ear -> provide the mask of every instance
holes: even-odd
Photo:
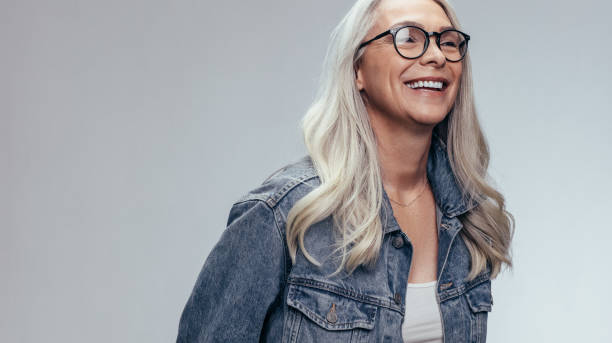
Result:
[[[361,67],[361,63],[358,63],[355,68],[356,74],[356,85],[359,91],[361,91],[363,90],[365,85],[364,82],[363,75]]]

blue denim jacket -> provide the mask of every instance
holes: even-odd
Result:
[[[374,269],[359,267],[350,277],[344,272],[334,277],[328,277],[338,265],[325,262],[325,257],[331,254],[333,238],[331,217],[313,225],[306,233],[305,244],[307,251],[324,265],[320,268],[314,266],[298,251],[295,264],[291,265],[285,237],[285,224],[288,213],[294,203],[321,183],[307,155],[298,161],[287,165],[234,203],[230,211],[226,229],[206,260],[180,319],[177,342],[318,342],[345,342],[360,343],[371,342],[402,343],[401,326],[405,311],[411,308],[404,300],[412,254],[412,246],[406,234],[402,232],[394,216],[385,191],[381,213],[384,235],[380,257]],[[471,210],[463,200],[449,164],[444,142],[434,133],[427,163],[427,172],[437,205],[442,214],[438,221],[439,248],[436,286],[445,343],[486,342],[488,312],[492,309],[490,265],[472,281],[465,281],[470,265],[470,255],[459,233],[463,225],[457,216]]]

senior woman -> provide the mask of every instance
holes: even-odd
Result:
[[[233,204],[224,233],[206,260],[180,320],[177,342],[486,342],[488,312],[492,310],[491,280],[501,271],[502,263],[511,268],[510,245],[514,230],[514,218],[505,208],[504,197],[487,182],[488,148],[475,112],[468,50],[469,34],[462,32],[453,10],[445,0],[358,0],[332,33],[322,81],[317,98],[301,122],[308,155],[285,165]]]

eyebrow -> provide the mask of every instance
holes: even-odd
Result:
[[[402,21],[392,25],[391,28],[393,28],[401,26],[410,25],[419,27],[423,29],[425,29],[424,25],[423,25],[420,23],[412,21]],[[444,27],[440,27],[439,31],[442,31],[448,29],[455,29],[455,27],[451,26],[442,26]]]

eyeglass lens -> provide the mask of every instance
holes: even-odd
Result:
[[[395,39],[396,46],[400,54],[407,58],[416,58],[424,52],[426,41],[426,36],[423,30],[412,27],[404,27],[396,32]],[[459,61],[464,55],[467,48],[465,37],[460,33],[456,31],[445,31],[440,37],[440,49],[447,59],[451,61]]]

